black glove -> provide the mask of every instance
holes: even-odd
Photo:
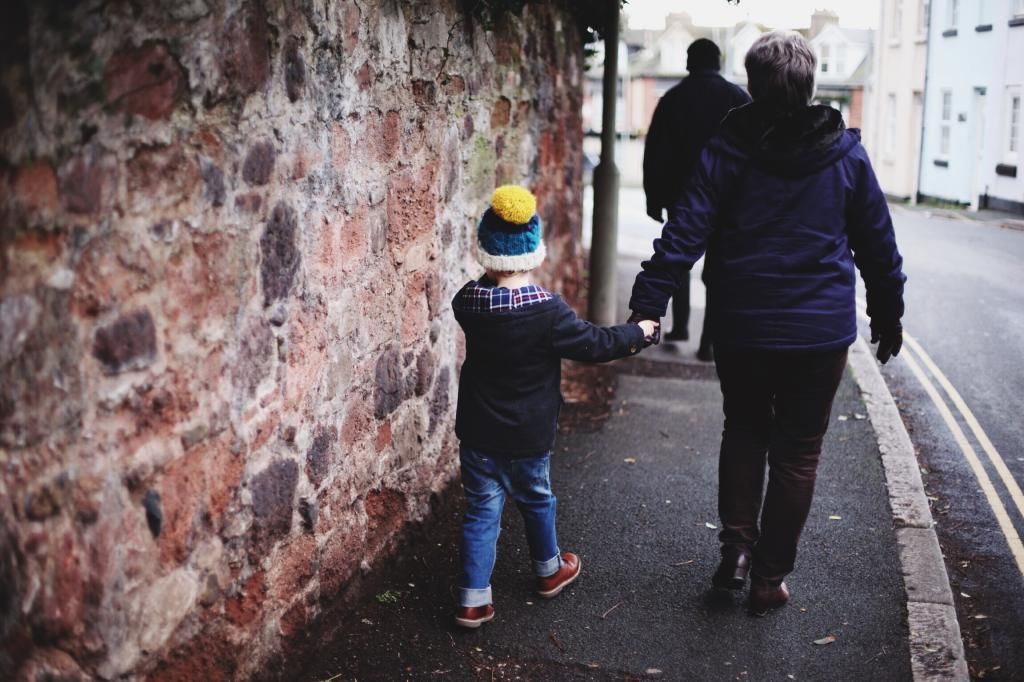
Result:
[[[897,356],[901,349],[903,341],[903,329],[900,321],[882,323],[872,320],[870,325],[871,333],[871,343],[878,343],[876,355],[879,361],[884,365],[892,357]]]
[[[664,223],[663,216],[663,209],[649,205],[647,207],[647,215],[654,220],[660,223]]]
[[[626,323],[638,324],[641,320],[652,320],[660,323],[658,324],[652,336],[645,336],[644,341],[644,349],[652,345],[656,345],[660,343],[661,333],[660,321],[637,312],[633,311]]]

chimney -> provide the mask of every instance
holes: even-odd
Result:
[[[838,25],[839,21],[838,15],[834,12],[830,10],[816,10],[811,17],[810,34],[810,39],[816,36],[829,25]]]
[[[691,16],[685,12],[678,12],[666,15],[665,20],[665,26],[666,30],[675,29],[681,29],[685,30],[691,28],[693,24]]]

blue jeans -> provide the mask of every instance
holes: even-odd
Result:
[[[492,603],[490,580],[496,557],[496,545],[500,530],[500,522],[506,494],[512,498],[523,517],[534,573],[541,577],[550,576],[559,570],[561,563],[555,528],[556,499],[551,490],[549,475],[550,453],[528,458],[512,459],[497,457],[463,446],[460,450],[461,474],[466,503],[462,534],[462,567],[458,582],[460,606],[473,607]]]

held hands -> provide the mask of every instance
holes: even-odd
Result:
[[[649,339],[653,339],[654,335],[659,331],[660,325],[659,323],[651,320],[642,320],[637,323],[645,333],[645,344]]]
[[[645,335],[644,344],[644,348],[661,343],[660,321],[648,319],[639,313],[633,311],[627,322],[637,324],[643,329]]]
[[[870,325],[871,331],[871,344],[878,343],[876,355],[881,364],[885,364],[890,358],[898,355],[903,344],[903,330],[900,321],[885,323],[877,322],[872,320]]]

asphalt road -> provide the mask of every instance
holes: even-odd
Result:
[[[904,324],[964,400],[1018,485],[1024,485],[1024,289],[1024,232],[1003,228],[994,224],[936,216],[924,210],[897,207],[893,209],[898,241],[908,276]],[[954,593],[968,661],[973,675],[986,679],[1024,679],[1024,577],[978,479],[937,408],[909,366],[905,356],[883,367],[883,374],[898,403],[918,453]],[[1024,517],[964,418],[940,388],[940,392],[986,472],[1015,532],[1024,537]]]

